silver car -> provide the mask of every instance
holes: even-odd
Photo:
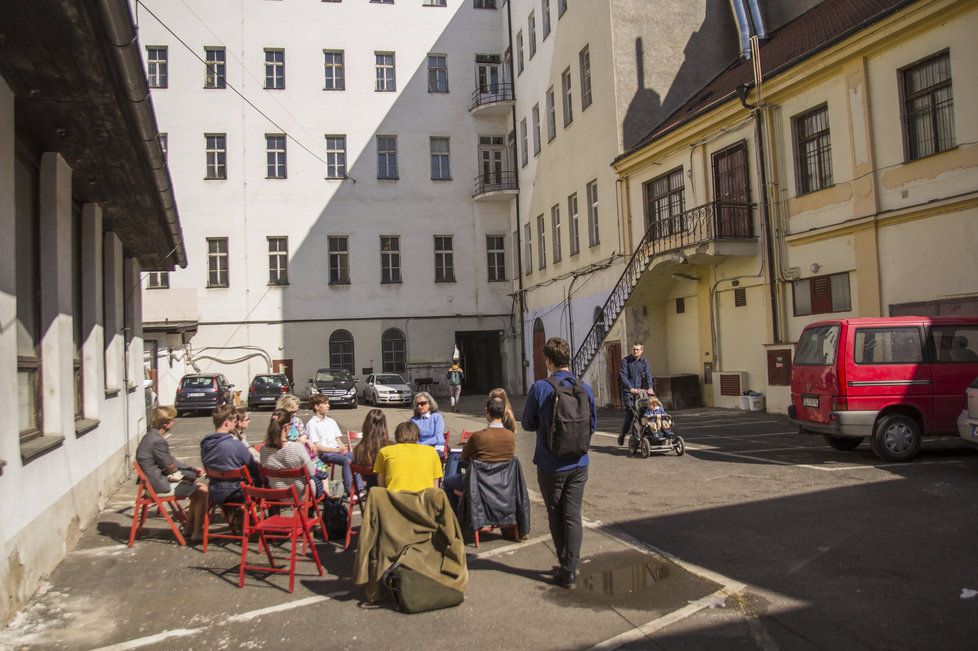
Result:
[[[367,377],[363,391],[362,401],[366,404],[376,405],[391,404],[405,404],[410,405],[413,399],[413,392],[409,384],[399,374],[384,373],[380,374],[372,374]]]

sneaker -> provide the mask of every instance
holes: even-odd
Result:
[[[554,584],[565,589],[574,589],[576,586],[576,572],[568,572],[560,568],[554,575]]]
[[[625,441],[626,434],[623,432],[618,435],[618,437],[617,442],[618,446],[623,446]]]

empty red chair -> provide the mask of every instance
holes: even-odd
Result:
[[[302,496],[307,510],[312,509],[315,515],[309,522],[310,535],[313,528],[317,523],[324,540],[328,541],[328,536],[320,505],[326,500],[327,492],[324,485],[324,491],[318,495],[314,495],[311,484],[311,480],[305,467],[298,468],[274,469],[262,467],[262,472],[266,480],[285,480],[290,482],[296,479],[304,479],[306,488]]]
[[[150,507],[155,506],[158,514],[164,518],[180,544],[185,547],[186,541],[171,515],[182,523],[187,522],[187,516],[179,501],[181,499],[174,495],[162,496],[158,495],[147,478],[138,462],[133,462],[133,466],[138,476],[137,492],[136,496],[128,546],[133,547],[136,538],[140,535]],[[170,513],[166,512],[168,507]]]
[[[350,468],[353,475],[348,497],[347,512],[348,521],[345,542],[345,549],[349,548],[353,532],[353,527],[352,523],[355,504],[359,506],[362,520],[364,507],[363,504],[367,489],[361,490],[358,483],[363,482],[366,487],[366,478],[374,475],[372,467],[351,464]]]
[[[243,502],[226,501],[222,504],[208,505],[204,515],[202,551],[207,553],[209,537],[236,540],[241,544],[245,544],[243,532],[235,534],[231,529],[228,513],[237,510],[242,510],[246,507]],[[223,471],[205,467],[205,475],[212,480],[237,480],[248,485],[253,485],[253,481],[246,466],[242,466],[238,469]],[[211,533],[210,528],[212,516],[220,508],[229,529],[229,533]]]

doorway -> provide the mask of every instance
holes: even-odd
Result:
[[[743,140],[713,154],[712,158],[714,190],[716,205],[715,238],[749,237],[751,233],[750,192],[748,180],[748,165],[746,141]]]
[[[533,341],[532,345],[533,351],[533,365],[534,381],[546,378],[548,374],[543,353],[543,351],[546,341],[546,337],[543,323],[540,318],[536,318],[534,322],[533,331]]]
[[[607,343],[607,384],[610,394],[610,401],[613,406],[620,409],[622,405],[621,394],[621,389],[619,371],[622,359],[622,346],[620,341],[616,341]]]
[[[498,330],[455,332],[455,342],[460,354],[460,364],[464,371],[463,391],[486,394],[494,388],[503,386],[501,343],[504,333]]]

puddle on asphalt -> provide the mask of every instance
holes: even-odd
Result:
[[[632,550],[599,554],[584,559],[579,568],[576,589],[570,590],[552,589],[547,592],[547,598],[562,603],[603,607],[618,607],[642,609],[658,608],[677,597],[673,588],[683,591],[681,587],[675,584],[682,583],[679,575],[686,574],[679,567],[657,556]]]

